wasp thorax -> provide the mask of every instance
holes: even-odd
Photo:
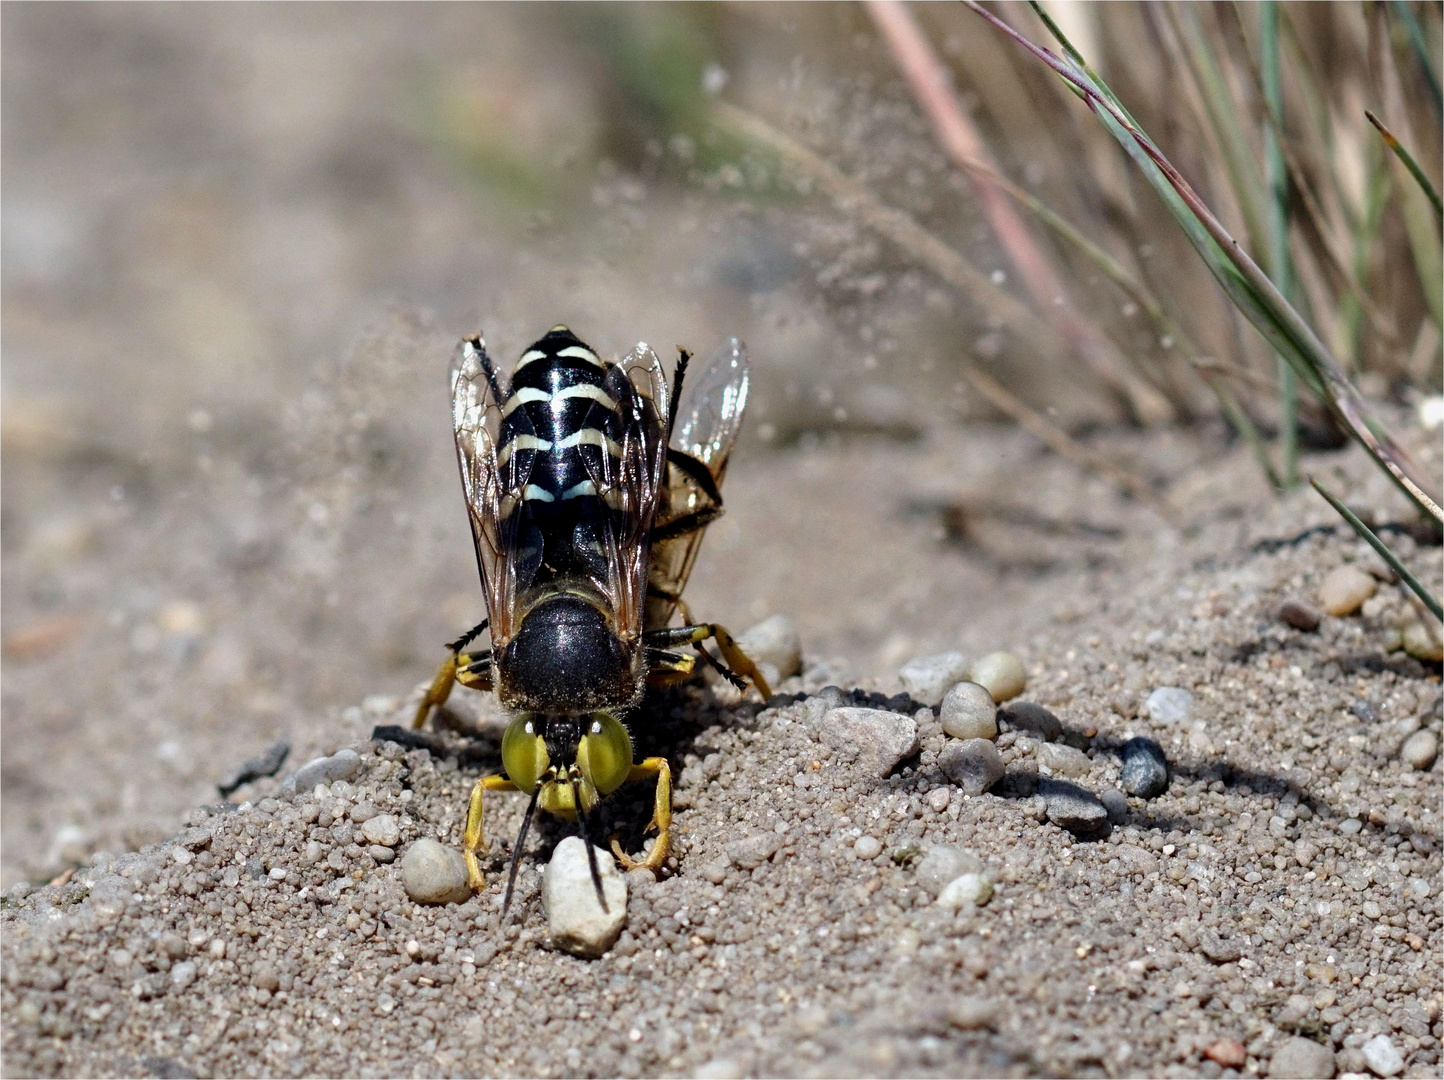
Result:
[[[630,705],[639,694],[636,650],[620,637],[600,608],[575,595],[562,594],[546,599],[526,613],[516,637],[496,656],[499,698],[509,707],[544,713],[581,715],[603,709],[618,709]]]

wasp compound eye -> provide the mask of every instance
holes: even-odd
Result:
[[[624,725],[609,713],[594,713],[578,746],[576,760],[583,776],[601,795],[608,795],[628,779],[633,763],[633,749],[630,737]]]
[[[530,714],[521,714],[508,725],[502,740],[502,763],[508,777],[517,789],[525,793],[531,793],[550,768],[550,761],[544,738],[537,733],[533,719]]]

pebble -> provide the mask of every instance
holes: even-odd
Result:
[[[1166,757],[1161,747],[1155,740],[1145,737],[1135,737],[1126,741],[1122,749],[1122,764],[1120,780],[1126,792],[1139,798],[1150,799],[1160,795],[1168,786],[1169,775]]]
[[[1242,955],[1242,948],[1234,938],[1222,936],[1213,930],[1207,930],[1202,934],[1198,948],[1212,961],[1219,964],[1232,963],[1240,959]]]
[[[936,903],[949,911],[957,911],[967,907],[979,907],[984,905],[992,898],[993,888],[991,880],[983,873],[964,873],[947,884],[939,894]]]
[[[998,733],[997,706],[985,687],[973,682],[963,681],[952,686],[942,700],[940,711],[941,726],[946,735],[959,739],[995,739]]]
[[[361,760],[357,752],[348,747],[333,755],[314,759],[303,766],[283,783],[283,790],[289,794],[310,792],[318,785],[331,783],[335,781],[348,781],[360,772]]]
[[[197,965],[192,961],[182,961],[172,965],[169,971],[169,979],[172,986],[178,990],[184,990],[196,981],[198,973]]]
[[[1047,818],[1054,824],[1078,835],[1093,835],[1103,830],[1108,825],[1108,812],[1102,802],[1090,792],[1070,782],[1044,778],[1039,782],[1038,793],[1045,801]]]
[[[559,843],[546,870],[542,887],[542,901],[553,943],[560,949],[582,957],[593,958],[601,956],[615,943],[626,921],[628,891],[626,883],[611,854],[600,848],[594,848],[606,903],[605,910],[599,902],[591,873],[585,842],[578,836],[569,836]]]
[[[1365,1060],[1370,1070],[1380,1077],[1394,1077],[1404,1070],[1404,1060],[1387,1035],[1380,1034],[1364,1043],[1361,1049]]]
[[[1069,777],[1077,777],[1086,773],[1092,765],[1089,759],[1081,750],[1064,744],[1046,742],[1038,745],[1036,753],[1039,763],[1054,773]]]
[[[1220,1039],[1208,1047],[1204,1055],[1225,1068],[1242,1069],[1247,1061],[1247,1052],[1245,1047],[1241,1042],[1231,1039]]]
[[[939,787],[928,792],[925,800],[930,809],[935,813],[941,814],[947,810],[951,802],[951,793],[947,787]]]
[[[1161,724],[1175,725],[1187,722],[1191,717],[1194,698],[1190,691],[1180,687],[1162,686],[1153,690],[1144,703],[1143,715]]]
[[[421,838],[411,845],[402,860],[403,883],[407,893],[413,901],[430,904],[462,903],[471,896],[466,865],[461,853],[430,838]]]
[[[396,846],[400,841],[400,832],[398,820],[392,814],[379,814],[364,821],[360,830],[363,836],[369,844],[390,848]]]
[[[747,656],[759,665],[766,664],[773,668],[779,680],[800,674],[802,670],[802,651],[800,634],[795,624],[785,615],[777,614],[749,628],[737,638],[737,642]]]
[[[1004,776],[1006,770],[1001,755],[993,742],[982,738],[949,741],[938,757],[938,765],[942,772],[968,796],[977,796],[986,792]]]
[[[1307,604],[1296,600],[1288,600],[1281,605],[1278,612],[1278,617],[1285,623],[1301,631],[1308,632],[1313,632],[1319,627],[1321,620],[1320,613]]]
[[[1319,592],[1319,603],[1326,613],[1336,616],[1346,616],[1354,614],[1376,592],[1377,583],[1371,575],[1355,565],[1343,565],[1330,572],[1321,584]]]
[[[253,780],[273,776],[282,766],[291,749],[289,742],[279,741],[246,761],[230,772],[217,783],[217,789],[222,799],[227,798],[243,785]]]
[[[1409,736],[1404,742],[1400,750],[1400,757],[1409,767],[1417,771],[1426,771],[1432,766],[1438,754],[1439,746],[1439,739],[1432,731],[1420,730]]]
[[[1001,1004],[995,999],[976,996],[964,996],[953,1000],[948,1009],[948,1019],[954,1027],[963,1030],[974,1030],[996,1026],[1002,1012]]]
[[[975,662],[967,676],[970,680],[983,686],[989,693],[995,702],[1001,703],[1021,694],[1026,686],[1026,674],[1019,658],[1010,652],[998,651],[987,655]]]
[[[1444,660],[1444,645],[1418,618],[1408,622],[1402,629],[1402,645],[1407,654],[1424,662],[1438,663]]]
[[[1334,1051],[1329,1047],[1300,1036],[1287,1039],[1274,1054],[1269,1064],[1269,1076],[1273,1078],[1297,1078],[1301,1080],[1331,1080],[1335,1072]]]
[[[916,658],[909,661],[900,668],[898,674],[904,688],[913,699],[923,704],[935,706],[941,702],[947,689],[968,676],[968,662],[964,656],[956,651]]]
[[[752,870],[766,862],[774,855],[781,845],[781,837],[774,832],[765,831],[724,844],[724,850],[731,862],[742,869]]]
[[[840,755],[850,757],[869,775],[879,778],[886,777],[897,764],[917,752],[919,748],[917,724],[914,718],[889,711],[857,707],[834,708],[824,715],[820,727],[821,740]]]
[[[918,884],[932,896],[937,897],[949,883],[968,873],[979,874],[983,869],[983,864],[977,855],[961,847],[934,844],[929,846],[923,858],[915,867],[915,877]]]
[[[1114,788],[1109,788],[1099,794],[1099,800],[1104,806],[1108,814],[1109,821],[1116,825],[1121,824],[1127,820],[1129,809],[1127,798],[1123,793]]]
[[[876,858],[882,852],[882,844],[874,837],[867,835],[863,835],[856,840],[853,846],[854,852],[858,858],[868,860]]]
[[[373,844],[367,847],[366,851],[378,864],[388,864],[394,861],[395,857],[395,853],[392,847]]]
[[[1003,708],[998,716],[1012,729],[1029,732],[1048,742],[1056,742],[1063,737],[1063,727],[1058,717],[1042,705],[1030,702],[1015,702]]]

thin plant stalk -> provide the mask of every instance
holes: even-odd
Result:
[[[1143,171],[1231,299],[1273,347],[1288,359],[1302,382],[1329,404],[1348,430],[1411,500],[1437,521],[1444,522],[1444,512],[1415,475],[1417,467],[1369,413],[1361,397],[1314,332],[1218,220],[1194,189],[1131,118],[1104,84],[1076,65],[1025,38],[974,0],[962,0],[966,6],[1055,71],[1075,90]]]
[[[1319,493],[1384,560],[1400,578],[1429,609],[1437,619],[1444,620],[1444,611],[1440,604],[1405,566],[1393,551],[1360,519],[1340,500],[1313,478],[1309,477],[1310,483]]]
[[[1439,191],[1419,165],[1414,157],[1372,111],[1366,110],[1364,115],[1379,133],[1388,147],[1399,159],[1413,177],[1428,198],[1436,214],[1444,218],[1444,206],[1441,206],[1441,197]]]
[[[1260,72],[1267,112],[1263,130],[1266,176],[1269,197],[1265,205],[1270,272],[1281,293],[1288,298],[1293,292],[1293,269],[1289,249],[1288,173],[1282,148],[1282,92],[1279,61],[1278,10],[1275,0],[1266,0],[1259,9],[1260,27]],[[1280,389],[1279,404],[1283,486],[1291,488],[1298,483],[1298,386],[1293,369],[1281,354],[1276,359]]]

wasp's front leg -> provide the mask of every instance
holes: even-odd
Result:
[[[489,668],[490,652],[474,655],[459,652],[486,628],[489,620],[484,620],[464,635],[448,645],[451,654],[441,665],[430,687],[419,704],[413,720],[413,729],[422,728],[433,709],[446,704],[455,681],[472,688],[486,690],[491,688]]]
[[[627,782],[644,780],[656,776],[656,788],[653,817],[646,829],[657,829],[658,834],[647,857],[640,861],[633,860],[622,850],[619,842],[614,838],[611,845],[614,856],[626,871],[640,867],[659,873],[670,852],[670,830],[672,811],[671,778],[670,766],[664,757],[651,757],[633,765],[627,777]]]
[[[485,853],[487,849],[483,833],[483,792],[488,791],[515,791],[517,787],[506,777],[499,774],[478,779],[472,789],[464,835],[463,854],[468,873],[468,882],[472,892],[479,892],[486,886],[477,857],[478,852]]]

